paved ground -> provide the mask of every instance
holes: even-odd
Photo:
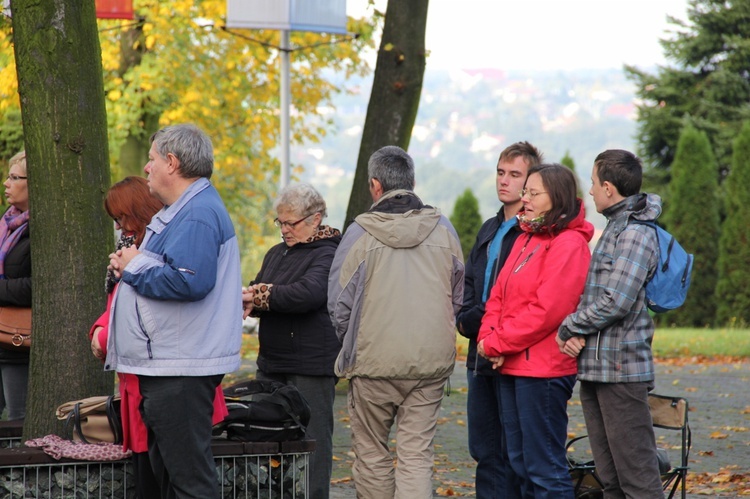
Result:
[[[657,382],[656,393],[686,397],[690,404],[690,425],[692,429],[692,447],[690,455],[689,498],[750,496],[750,399],[747,388],[750,377],[750,361],[719,365],[694,359],[686,363],[657,365]],[[474,464],[467,450],[467,430],[465,424],[466,390],[465,369],[460,362],[451,378],[451,395],[445,398],[435,442],[436,462],[434,484],[435,496],[474,496],[473,481]],[[335,405],[334,461],[333,484],[330,497],[334,499],[355,498],[355,492],[351,477],[351,453],[345,390],[347,383],[341,382],[338,387]],[[586,434],[578,396],[576,392],[569,404],[569,437]],[[245,375],[255,370],[249,361],[243,370]],[[677,460],[679,454],[673,449],[668,451],[672,461]],[[663,434],[662,439],[665,448],[673,444]]]

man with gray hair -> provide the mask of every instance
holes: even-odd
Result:
[[[455,363],[455,315],[462,305],[464,281],[464,266],[459,239],[449,220],[436,209],[422,203],[414,192],[414,162],[400,147],[386,146],[375,152],[368,161],[369,188],[374,203],[369,211],[358,216],[346,232],[336,252],[329,277],[328,310],[343,346],[336,362],[336,374],[349,379],[348,403],[354,454],[353,475],[358,498],[432,498],[433,441],[444,389]],[[389,433],[395,420],[397,424],[397,468],[389,451]]]
[[[242,287],[238,244],[232,222],[218,193],[209,181],[213,168],[213,153],[210,139],[195,126],[186,124],[164,128],[153,135],[146,171],[150,191],[166,205],[152,218],[141,246],[124,248],[110,255],[110,267],[121,280],[113,303],[105,369],[137,375],[142,399],[140,408],[148,433],[148,453],[163,498],[219,499],[220,494],[211,447],[212,419],[216,390],[225,374],[240,367]]]

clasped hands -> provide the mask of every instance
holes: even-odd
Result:
[[[110,262],[108,266],[108,269],[113,271],[117,279],[122,278],[122,273],[124,269],[132,259],[140,253],[135,245],[120,249],[109,255]]]
[[[499,369],[503,364],[506,357],[502,355],[500,356],[496,356],[492,357],[488,356],[484,348],[484,339],[477,344],[477,353],[491,362],[493,369]]]
[[[559,348],[561,352],[571,357],[576,358],[580,353],[585,346],[586,342],[585,338],[582,336],[573,336],[567,340],[562,340],[559,335],[556,335],[555,338]]]
[[[255,288],[252,286],[242,288],[243,319],[244,320],[250,315],[253,310],[254,306],[253,302],[255,293]]]
[[[564,342],[557,334],[555,338],[561,352],[571,357],[576,358],[585,346],[586,342],[585,338],[582,336],[574,336]],[[484,346],[484,339],[477,344],[477,353],[491,362],[493,369],[499,369],[503,364],[506,356],[496,356],[492,357],[487,355]]]

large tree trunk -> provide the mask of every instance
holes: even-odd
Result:
[[[385,145],[396,145],[407,151],[418,109],[426,60],[425,47],[425,35],[428,6],[428,0],[388,0],[383,34],[379,50],[374,77],[352,189],[346,216],[346,227],[358,215],[368,209],[372,202],[368,187],[367,162],[372,153]]]
[[[148,155],[150,148],[150,136],[158,130],[160,114],[144,108],[142,114],[131,127],[128,135],[120,149],[119,156],[119,164],[123,176],[143,176],[143,168],[148,159]],[[140,64],[146,50],[142,23],[135,27],[125,31],[121,34],[120,43],[121,54],[119,71],[120,77],[124,77],[128,70]]]
[[[62,431],[62,424],[54,419],[54,408],[67,400],[113,392],[113,374],[103,372],[101,363],[92,356],[87,331],[105,307],[105,297],[103,285],[108,253],[113,247],[112,224],[102,208],[103,195],[109,184],[109,164],[101,60],[93,0],[12,0],[12,8],[15,49],[28,169],[31,219],[30,224],[33,290],[33,339],[27,412],[24,429],[24,440]]]

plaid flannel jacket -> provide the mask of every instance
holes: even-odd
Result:
[[[655,326],[647,310],[645,299],[645,283],[653,275],[658,259],[658,243],[654,231],[643,225],[627,223],[631,219],[654,221],[661,213],[661,199],[657,195],[638,194],[630,197],[604,211],[608,223],[593,253],[583,296],[576,311],[565,319],[559,329],[559,337],[565,341],[574,335],[585,335],[586,345],[578,357],[578,379],[586,381],[612,383],[654,381],[654,367],[651,346]]]

